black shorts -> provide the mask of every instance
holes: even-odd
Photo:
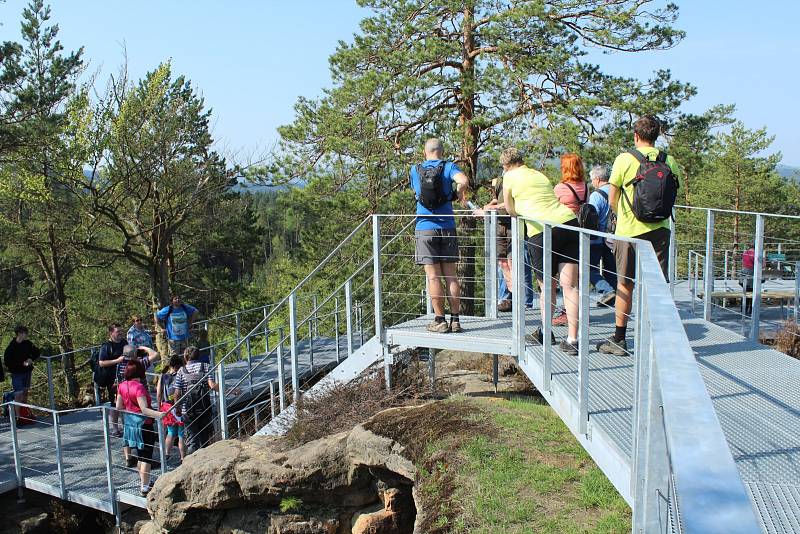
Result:
[[[152,458],[153,455],[156,431],[152,422],[143,423],[141,431],[142,433],[143,446],[141,449],[137,448],[131,448],[131,455],[138,461],[151,464],[152,465],[158,463],[157,461]]]
[[[440,229],[438,230],[417,230],[415,233],[415,254],[416,264],[423,265],[428,265],[444,263],[457,263],[459,260],[459,253],[458,242],[455,229]]]
[[[554,277],[557,274],[559,265],[564,264],[577,264],[579,253],[579,232],[556,227],[554,227],[551,232],[552,242],[552,273]],[[543,277],[544,254],[543,249],[543,242],[544,232],[540,233],[528,239],[531,264],[536,276],[537,280],[542,281]],[[577,217],[563,224],[566,226],[579,227]]]

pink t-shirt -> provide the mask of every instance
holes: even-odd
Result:
[[[755,250],[751,248],[742,253],[742,267],[746,269],[754,269],[755,257]]]
[[[150,396],[145,387],[139,380],[129,380],[121,383],[118,388],[118,393],[121,397],[123,401],[123,406],[126,411],[137,413],[141,413],[141,410],[138,404],[137,397],[146,397],[147,408],[151,408],[151,401]]]
[[[569,186],[564,182],[560,182],[554,187],[554,191],[560,203],[568,207],[576,214],[580,211],[580,206],[588,200],[587,189],[586,183],[582,182],[569,182]],[[575,193],[570,189],[570,185],[574,189]],[[575,194],[577,194],[577,199]]]

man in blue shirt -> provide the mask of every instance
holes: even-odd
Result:
[[[616,272],[616,266],[613,252],[603,237],[592,237],[590,241],[590,281],[601,295],[597,303],[602,306],[612,306],[615,299],[615,288],[617,283]],[[590,178],[594,190],[587,201],[597,210],[599,220],[598,229],[603,232],[607,231],[610,208],[608,197],[609,190],[608,171],[604,166],[596,165],[590,170]],[[602,274],[599,267],[602,262]]]
[[[164,327],[166,332],[170,355],[177,354],[182,356],[188,345],[190,334],[190,327],[197,317],[198,310],[190,305],[183,303],[179,295],[173,295],[171,301],[171,305],[164,307],[155,314],[156,321]]]
[[[459,319],[460,307],[460,287],[456,270],[459,254],[452,200],[456,195],[463,205],[467,205],[465,195],[469,185],[468,177],[452,162],[443,160],[443,145],[439,139],[431,138],[426,141],[424,148],[425,162],[410,168],[410,181],[417,200],[416,209],[417,219],[415,235],[415,256],[417,265],[423,265],[428,282],[429,293],[435,315],[434,321],[427,325],[428,331],[442,333],[462,331]],[[449,324],[445,320],[444,291],[442,280],[446,286],[451,313],[451,320]]]

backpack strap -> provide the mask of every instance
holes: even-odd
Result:
[[[659,151],[657,155],[656,160],[657,162],[666,163],[667,155],[667,153],[663,151]]]
[[[609,200],[608,194],[607,192],[603,190],[598,188],[595,192],[596,192],[599,194],[607,201]]]
[[[644,163],[647,159],[647,157],[642,154],[639,150],[635,149],[628,151],[628,154],[632,155],[640,164]]]
[[[575,189],[566,182],[561,182],[568,187],[579,204],[585,204],[587,200],[588,193],[588,189],[585,190],[585,192],[584,199],[581,199],[578,195]]]

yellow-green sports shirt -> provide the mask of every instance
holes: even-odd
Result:
[[[576,218],[572,210],[559,202],[547,177],[540,172],[523,165],[508,171],[503,175],[503,188],[509,191],[513,199],[516,213],[522,216],[555,224],[561,224]],[[542,224],[526,221],[527,231],[529,238],[542,232]]]
[[[627,185],[636,175],[640,165],[638,160],[628,152],[618,155],[613,164],[609,182],[625,192],[626,200],[620,192],[617,204],[617,222],[615,234],[624,237],[635,237],[659,228],[670,228],[669,219],[660,222],[648,223],[640,221],[633,214],[631,204],[633,200],[634,188],[633,184]],[[654,147],[636,148],[645,156],[653,161],[660,150]],[[680,183],[679,168],[672,156],[668,155],[666,159],[666,163]]]

